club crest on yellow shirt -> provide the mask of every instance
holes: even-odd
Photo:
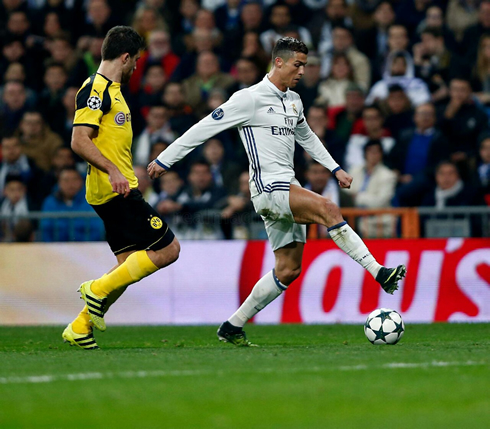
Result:
[[[155,216],[150,219],[150,224],[153,229],[160,229],[163,225],[163,223],[161,219]]]

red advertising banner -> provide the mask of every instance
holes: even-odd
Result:
[[[385,294],[373,277],[336,247],[332,241],[324,240],[310,241],[305,247],[301,276],[287,289],[282,300],[279,321],[283,323],[315,323],[360,322],[373,310],[380,307],[387,307],[399,310],[407,321],[490,321],[490,240],[458,239],[368,240],[368,246],[379,262],[387,266],[395,266],[402,263],[407,266],[407,275],[400,288],[393,296]],[[272,267],[262,270],[268,242],[249,242],[243,254],[240,277],[240,302],[242,302],[263,272]],[[262,322],[273,322],[273,318],[267,318]]]

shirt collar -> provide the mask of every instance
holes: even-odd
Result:
[[[285,92],[282,91],[277,88],[277,86],[272,83],[269,78],[268,75],[265,75],[264,79],[263,77],[263,82],[270,88],[274,91],[273,92],[281,98],[286,98],[287,96],[288,90]]]
[[[433,127],[430,128],[422,132],[419,130],[415,131],[417,132],[417,134],[425,136],[432,136],[434,134],[435,130],[435,128]]]

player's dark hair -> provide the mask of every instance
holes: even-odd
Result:
[[[133,57],[146,46],[144,40],[132,27],[126,26],[117,26],[108,31],[102,46],[102,60],[110,61],[115,59],[126,53]]]
[[[292,57],[294,52],[299,52],[304,54],[308,54],[308,48],[303,42],[291,37],[283,37],[277,41],[272,51],[272,61],[274,62],[275,58],[279,57],[286,61],[291,57]]]

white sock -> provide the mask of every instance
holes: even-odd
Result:
[[[264,308],[271,302],[277,298],[288,287],[279,281],[275,275],[274,269],[262,277],[255,285],[252,291],[240,307],[228,320],[233,325],[239,327],[243,327],[247,321]]]
[[[339,248],[340,248],[354,260],[364,267],[375,279],[379,271],[382,266],[376,261],[362,240],[352,228],[345,221],[341,223],[328,228],[328,232]]]

